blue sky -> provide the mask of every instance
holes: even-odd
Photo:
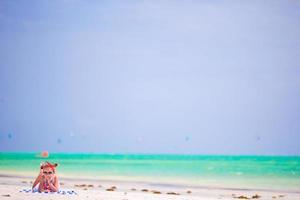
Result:
[[[0,7],[0,151],[37,151],[48,150],[52,152],[146,153],[223,154],[259,154],[300,155],[300,21],[300,2],[291,0],[283,1],[137,1],[19,1],[2,0]]]

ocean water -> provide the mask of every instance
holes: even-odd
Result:
[[[8,173],[19,175],[37,175],[39,171],[39,166],[40,162],[47,161],[58,163],[57,173],[61,176],[67,177],[100,179],[105,180],[119,180],[142,181],[153,183],[174,184],[191,185],[205,187],[238,188],[245,188],[274,189],[300,191],[300,157],[290,156],[215,156],[193,155],[145,155],[139,154],[135,155],[119,154],[68,154],[56,153],[52,154],[47,158],[43,158],[35,153],[0,153],[0,174]]]

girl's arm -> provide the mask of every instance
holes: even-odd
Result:
[[[38,183],[40,183],[42,176],[41,177],[40,173],[36,179],[33,184],[32,189],[34,189]]]
[[[52,191],[57,192],[59,188],[58,179],[56,175],[54,178],[54,183],[53,185],[50,181],[49,185]]]
[[[37,184],[41,182],[43,174],[43,170],[41,166],[40,168],[40,171],[38,177],[36,179],[33,184],[32,189],[34,189]]]

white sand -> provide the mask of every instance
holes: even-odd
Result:
[[[29,193],[19,192],[20,190],[31,188],[31,181],[33,181],[34,177],[6,177],[3,173],[0,177],[0,199],[22,200],[27,199],[35,200],[44,199],[52,200],[59,199],[76,199],[109,200],[186,200],[201,200],[218,199],[229,200],[239,199],[233,197],[233,193],[237,197],[242,195],[250,198],[257,193],[261,197],[258,199],[266,200],[270,199],[275,200],[283,200],[287,199],[296,200],[300,200],[300,191],[277,191],[255,190],[231,189],[203,188],[197,187],[163,185],[132,182],[103,181],[72,179],[60,179],[61,185],[60,189],[65,190],[72,190],[76,191],[78,195],[45,194],[35,193]],[[113,191],[106,191],[106,189],[111,188],[113,185],[117,188]],[[161,194],[153,194],[152,190],[161,192]],[[179,195],[166,194],[169,192],[179,193]],[[148,191],[143,192],[142,189],[147,189]],[[85,185],[80,187],[74,185]],[[187,191],[191,191],[191,193],[187,193]],[[132,190],[133,188],[137,190]]]

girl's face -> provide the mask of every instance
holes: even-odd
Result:
[[[50,167],[44,167],[43,170],[43,174],[46,176],[52,176],[54,173],[53,169]]]

